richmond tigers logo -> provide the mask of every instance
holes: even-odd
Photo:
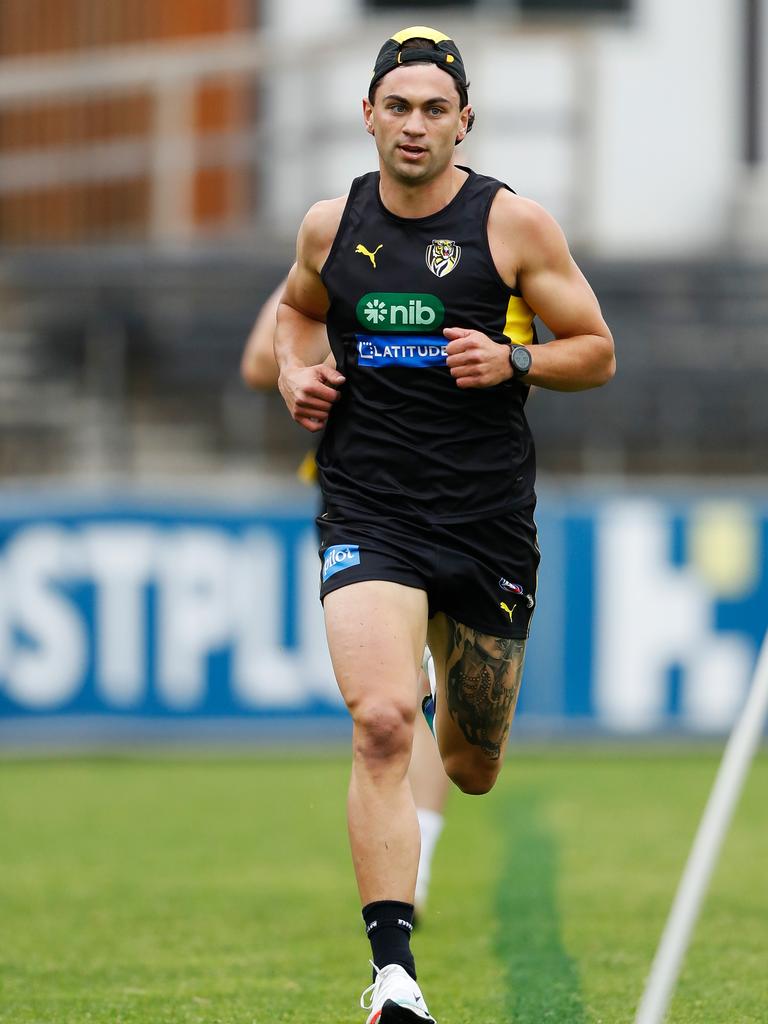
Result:
[[[461,248],[455,241],[446,239],[432,240],[426,251],[426,263],[432,273],[439,277],[443,277],[450,273],[458,264],[461,254]]]

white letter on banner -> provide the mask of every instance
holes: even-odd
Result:
[[[235,562],[231,541],[223,532],[210,528],[180,528],[158,538],[158,653],[157,680],[158,696],[172,710],[191,710],[204,700],[207,681],[207,655],[228,644],[232,635],[232,594],[231,577]]]
[[[318,553],[317,533],[313,530],[305,535],[297,551],[298,559],[297,582],[298,586],[297,605],[299,613],[299,646],[303,679],[306,680],[312,695],[326,702],[344,706],[335,678],[328,650],[322,607],[319,597],[320,573],[321,562]]]
[[[7,594],[8,624],[23,633],[25,643],[8,652],[7,695],[21,706],[36,710],[54,709],[74,698],[82,682],[87,666],[87,642],[82,618],[69,600],[54,589],[53,583],[67,577],[67,554],[72,542],[72,534],[52,526],[34,526],[18,531],[7,544]]]
[[[146,689],[146,667],[147,641],[145,625],[147,588],[151,576],[154,547],[154,532],[151,526],[118,523],[86,526],[83,531],[83,545],[88,567],[96,583],[96,619],[95,623],[96,687],[107,703],[122,709],[139,703]]]
[[[283,542],[280,536],[271,531],[255,528],[244,535],[234,578],[236,586],[235,606],[237,641],[233,661],[233,692],[246,709],[290,709],[300,707],[307,699],[295,653],[283,647],[286,562]]]
[[[749,643],[734,634],[718,634],[714,628],[713,597],[693,565],[675,566],[669,563],[669,514],[661,503],[629,501],[609,505],[598,520],[597,629],[595,703],[599,717],[609,726],[625,730],[649,730],[664,724],[668,695],[668,673],[671,666],[680,665],[684,675],[681,698],[683,723],[695,728],[727,728],[748,684]],[[726,702],[721,698],[724,681],[731,696]]]
[[[0,690],[2,690],[7,671],[10,651],[10,627],[8,611],[8,588],[6,580],[7,573],[4,562],[4,558],[0,556]]]

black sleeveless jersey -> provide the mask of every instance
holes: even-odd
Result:
[[[515,379],[486,389],[459,389],[448,371],[443,327],[478,329],[500,344],[536,342],[532,313],[518,291],[505,285],[493,263],[487,237],[487,222],[492,199],[505,184],[462,167],[470,175],[453,200],[439,212],[424,218],[400,218],[387,210],[380,199],[378,171],[354,180],[339,227],[321,276],[330,298],[327,326],[331,349],[346,381],[332,410],[316,457],[325,504],[363,514],[394,514],[447,523],[485,518],[522,507],[533,499],[535,450],[523,408],[529,389]]]

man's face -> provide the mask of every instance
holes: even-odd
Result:
[[[414,64],[399,67],[390,72],[378,83],[373,106],[367,100],[363,101],[364,116],[367,130],[374,136],[382,165],[391,175],[404,184],[415,184],[430,181],[441,173],[452,161],[456,139],[465,135],[470,107],[460,108],[460,98],[456,84],[451,76],[433,64]]]

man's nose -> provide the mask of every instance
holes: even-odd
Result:
[[[418,135],[423,134],[425,130],[424,119],[421,111],[413,110],[406,121],[404,129],[407,134]]]

